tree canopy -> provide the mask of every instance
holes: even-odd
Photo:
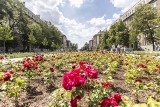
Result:
[[[157,35],[154,35],[155,31],[154,30],[156,25],[157,27],[156,19],[157,21],[157,10],[150,4],[143,4],[137,7],[134,15],[133,20],[131,23],[131,36],[130,41],[136,41],[134,42],[138,41],[134,38],[137,38],[136,34],[137,35],[141,33],[144,35],[145,35],[145,40],[152,44],[153,45],[153,49],[156,49],[154,48],[155,36]]]
[[[23,50],[26,50],[26,47],[28,47],[34,42],[31,42],[31,38],[32,40],[33,38],[34,35],[35,40],[33,41],[35,41],[34,45],[39,48],[43,48],[44,44],[44,38],[46,38],[47,44],[45,47],[49,48],[47,49],[52,49],[52,45],[54,40],[55,41],[56,47],[53,48],[57,49],[55,48],[60,48],[62,45],[62,34],[60,30],[48,21],[41,21],[43,20],[37,21],[35,22],[33,19],[28,16],[26,12],[26,8],[22,2],[18,0],[1,0],[0,3],[0,20],[4,20],[4,16],[7,20],[9,29],[11,29],[11,33],[13,36],[13,41],[10,43],[6,42],[6,46],[8,47],[12,47],[23,46]]]

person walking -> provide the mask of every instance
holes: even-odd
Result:
[[[117,49],[117,53],[120,53],[121,48],[119,44],[118,43]]]
[[[110,51],[115,52],[116,51],[115,44],[112,45],[112,50]]]

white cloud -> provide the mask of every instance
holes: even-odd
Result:
[[[71,6],[76,6],[74,7],[80,8],[80,7],[84,2],[86,0],[69,0]]]
[[[76,20],[72,19],[70,19],[64,16],[62,12],[60,11],[59,6],[59,5],[63,5],[68,2],[63,2],[66,0],[47,0],[47,2],[43,0],[24,0],[22,1],[26,1],[26,7],[27,7],[32,11],[37,14],[40,14],[42,19],[52,22],[60,31],[66,35],[69,40],[71,40],[72,43],[78,43],[79,48],[80,48],[85,44],[83,43],[90,41],[88,40],[92,39],[93,35],[99,32],[99,30],[103,30],[104,29],[110,24],[113,22],[113,19],[105,19],[105,16],[103,16],[99,18],[93,18],[89,21],[87,21],[83,23],[77,22]],[[82,5],[85,0],[70,0],[70,3],[72,6],[79,7]]]
[[[114,19],[118,19],[120,16],[120,14],[114,13],[113,16]]]
[[[58,27],[63,31],[64,31],[67,36],[67,38],[73,42],[74,43],[78,43],[79,48],[80,48],[85,44],[83,43],[88,42],[88,40],[92,39],[93,35],[97,33],[101,28],[95,27],[86,26],[86,24],[78,23],[77,21],[73,20],[63,17],[62,19],[63,27]]]
[[[110,0],[110,2],[115,6],[113,7],[122,8],[122,10],[120,10],[124,13],[125,12],[140,0]]]
[[[89,21],[88,22],[93,25],[96,26],[104,26],[108,25],[112,23],[112,19],[105,19],[105,16],[103,16],[99,18],[93,18]]]

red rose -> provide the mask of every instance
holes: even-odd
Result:
[[[75,85],[76,87],[83,86],[86,80],[86,78],[82,76],[79,76],[75,77]]]
[[[9,72],[7,70],[3,70],[3,72]]]
[[[8,81],[11,77],[12,76],[8,73],[6,74],[5,74],[3,79],[4,81]]]
[[[71,105],[71,107],[77,107],[77,99],[71,99],[70,103]]]
[[[143,83],[142,82],[142,80],[140,79],[136,79],[135,82]]]
[[[71,61],[72,62],[69,62],[73,64],[77,62],[75,61]]]
[[[78,95],[74,98],[80,100],[81,100],[82,97],[79,95]]]
[[[110,100],[106,99],[104,99],[101,104],[101,107],[108,107],[110,104]]]
[[[74,79],[72,75],[70,73],[66,73],[65,75],[64,73],[62,84],[63,88],[67,90],[72,90],[72,89],[75,85]]]
[[[113,85],[109,82],[103,82],[102,85],[106,88],[110,87],[111,86]]]
[[[50,68],[50,71],[53,72],[54,72],[54,68]]]
[[[157,72],[159,71],[159,68],[157,68],[153,69]]]
[[[24,68],[20,70],[23,72],[26,70]]]
[[[79,64],[81,66],[85,64],[85,61],[80,61]]]
[[[118,103],[121,101],[122,101],[121,95],[119,94],[115,94],[114,97]]]
[[[116,100],[114,99],[110,99],[110,104],[114,106],[112,107],[118,107],[118,104]]]
[[[73,64],[72,69],[75,69],[77,67],[74,65]]]
[[[34,64],[33,67],[34,69],[38,69],[38,64]]]
[[[25,62],[24,65],[25,68],[30,68],[31,67],[31,63],[27,62]]]
[[[14,70],[10,70],[9,72],[10,74],[14,74]]]
[[[95,69],[91,68],[93,69],[87,69],[85,70],[85,74],[89,77],[96,79],[98,77],[98,73]]]

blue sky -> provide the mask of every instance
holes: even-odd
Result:
[[[25,3],[26,7],[36,14],[40,15],[42,20],[46,20],[52,22],[62,33],[66,35],[69,40],[73,43],[78,43],[78,47],[80,48],[87,42],[97,33],[101,30],[107,29],[115,20],[119,18],[119,16],[125,12],[137,2],[140,0],[23,0]]]

